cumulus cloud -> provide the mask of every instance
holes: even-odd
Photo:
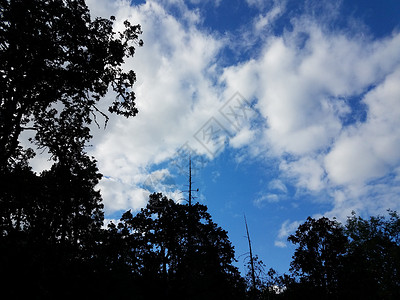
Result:
[[[392,171],[392,169],[398,167],[400,162],[400,135],[398,129],[400,125],[400,87],[398,83],[400,82],[400,66],[396,71],[388,75],[382,83],[365,95],[363,102],[368,106],[368,111],[367,120],[354,126],[350,126],[342,131],[332,149],[325,158],[325,164],[330,180],[336,184],[358,183],[381,177]]]
[[[274,245],[278,247],[283,248],[287,247],[287,242],[286,244],[287,237],[291,234],[293,234],[301,223],[302,222],[297,221],[291,222],[288,220],[286,220],[281,226],[280,230],[279,230],[277,238],[274,243]]]
[[[334,202],[333,213],[343,216],[344,212],[348,213],[352,210],[365,212],[372,214],[379,212],[383,213],[386,209],[390,208],[395,210],[399,208],[397,199],[400,191],[398,174],[400,162],[400,156],[398,152],[400,145],[400,135],[398,131],[400,119],[400,89],[398,85],[400,78],[400,68],[388,75],[384,81],[365,95],[363,102],[369,107],[366,121],[344,129],[331,150],[325,157],[324,164],[330,181],[335,187],[333,194]]]
[[[317,158],[313,158],[305,156],[293,161],[289,161],[283,160],[280,165],[280,170],[282,170],[287,176],[296,180],[296,186],[307,189],[311,191],[319,191],[326,187],[325,181],[324,179],[325,175],[324,170],[321,165]]]
[[[398,86],[400,63],[398,52],[400,45],[400,34],[395,34],[379,40],[343,32],[326,30],[311,18],[300,17],[293,20],[293,30],[285,32],[282,36],[266,36],[263,50],[260,56],[239,65],[228,67],[224,70],[223,79],[228,88],[239,87],[248,98],[258,98],[257,108],[266,120],[267,125],[263,131],[263,138],[253,143],[252,147],[264,147],[269,150],[269,155],[280,159],[280,169],[283,175],[294,180],[296,186],[310,192],[328,191],[332,197],[333,211],[337,211],[338,205],[351,207],[363,212],[367,207],[367,202],[376,202],[375,193],[366,194],[376,187],[371,180],[386,176],[399,166],[399,138],[398,125],[399,90]],[[390,182],[385,181],[386,186],[389,196],[394,187]],[[339,191],[346,201],[336,201]],[[361,116],[349,121],[350,116]],[[366,121],[362,118],[365,113]]]
[[[138,48],[134,58],[127,61],[124,68],[136,70],[139,82],[134,89],[137,95],[139,114],[133,119],[111,118],[106,131],[95,130],[94,146],[90,153],[96,157],[100,170],[105,176],[100,185],[106,209],[110,212],[123,208],[137,208],[142,206],[150,190],[141,188],[152,166],[166,161],[175,156],[179,148],[187,143],[197,154],[211,156],[216,154],[220,147],[224,148],[232,126],[218,111],[226,100],[214,83],[216,75],[216,58],[224,43],[210,34],[203,32],[196,28],[197,21],[196,12],[189,11],[182,2],[175,3],[182,13],[179,20],[168,12],[162,4],[154,1],[149,1],[138,6],[131,6],[129,2],[122,1],[106,5],[114,7],[113,13],[118,21],[115,30],[121,30],[121,23],[126,19],[142,25],[144,45],[142,48]],[[221,129],[219,140],[211,140],[205,135]]]

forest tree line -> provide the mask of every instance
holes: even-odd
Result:
[[[2,273],[1,292],[6,299],[55,299],[67,297],[97,299],[120,297],[135,299],[342,299],[350,298],[393,299],[399,298],[400,222],[396,212],[390,211],[388,218],[378,216],[365,220],[353,214],[344,226],[333,220],[308,218],[288,240],[297,246],[289,274],[278,275],[272,268],[268,272],[262,261],[255,257],[256,277],[242,276],[235,265],[235,253],[226,231],[213,222],[206,206],[199,204],[179,204],[158,193],[150,195],[148,205],[135,214],[128,210],[118,222],[104,227],[104,211],[100,192],[96,187],[102,177],[93,158],[85,150],[92,136],[90,126],[106,126],[111,113],[133,118],[138,112],[132,87],[136,80],[134,70],[125,71],[122,66],[125,59],[134,55],[136,48],[142,46],[141,27],[125,20],[123,32],[113,32],[114,17],[92,19],[84,0],[0,0],[0,183],[0,269]],[[31,162],[38,151],[48,153],[53,163],[49,169],[38,173],[32,170]],[[112,90],[116,100],[105,104],[105,94]],[[29,136],[25,142],[21,136]]]
[[[257,277],[256,284],[249,286],[250,292],[254,285],[255,299],[399,299],[400,292],[400,218],[397,212],[389,210],[387,216],[375,216],[365,219],[353,213],[343,225],[336,220],[323,217],[316,219],[308,217],[306,221],[298,227],[295,233],[289,235],[288,240],[296,246],[290,265],[289,274],[278,275],[272,268],[268,270],[264,263],[256,257],[255,262]],[[247,273],[247,282],[250,282],[250,273]]]

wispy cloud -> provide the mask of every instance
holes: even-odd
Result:
[[[258,35],[266,31],[270,31],[274,24],[276,20],[284,14],[286,7],[287,0],[274,0],[272,5],[267,11],[260,14],[254,21],[254,34]],[[248,0],[249,4],[259,7],[259,9],[264,10],[266,1]]]
[[[270,181],[268,185],[268,187],[269,189],[277,191],[283,193],[287,193],[287,190],[288,192],[286,185],[281,181],[283,180],[275,179],[271,181]]]
[[[254,200],[253,203],[256,207],[261,208],[268,204],[275,203],[279,202],[279,196],[276,194],[267,194],[259,197]]]
[[[293,234],[301,223],[302,222],[298,221],[291,222],[287,219],[281,226],[278,233],[277,238],[274,243],[275,246],[282,248],[287,247],[287,237],[291,234]]]

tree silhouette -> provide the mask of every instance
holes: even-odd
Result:
[[[134,251],[126,251],[127,256],[134,255],[140,262],[138,271],[145,283],[143,287],[151,298],[161,297],[171,299],[219,299],[223,298],[240,299],[244,296],[244,283],[236,267],[232,265],[234,258],[234,250],[228,238],[227,233],[213,222],[206,207],[197,203],[191,206],[191,211],[189,216],[189,206],[176,203],[160,194],[152,194],[146,207],[134,216],[129,212],[125,213],[121,219],[121,223],[117,226],[122,234],[128,231],[135,237],[132,241],[136,246],[126,246]],[[193,218],[190,233],[187,225],[189,217]],[[157,289],[151,289],[150,283],[158,285]]]
[[[358,297],[363,297],[367,299],[398,299],[400,296],[400,220],[399,215],[395,212],[389,210],[389,219],[383,216],[373,216],[366,220],[353,214],[348,219],[345,228],[350,241],[347,258],[347,271],[346,275],[347,289],[352,294],[356,293]]]
[[[42,298],[57,298],[60,289],[71,295],[78,290],[89,289],[85,286],[93,277],[93,266],[89,266],[95,255],[94,250],[98,245],[103,217],[100,193],[94,189],[101,177],[95,160],[86,154],[85,147],[91,138],[90,125],[94,122],[99,126],[97,117],[103,117],[106,125],[108,117],[99,107],[100,100],[111,89],[116,93],[116,99],[108,105],[108,111],[128,117],[136,115],[135,96],[131,89],[136,79],[134,71],[125,72],[121,67],[126,57],[134,55],[135,47],[142,45],[140,26],[124,22],[125,30],[119,33],[113,32],[113,18],[91,20],[89,10],[83,0],[70,1],[60,0],[0,0],[0,155],[0,245],[0,268],[6,273],[11,274],[5,284],[5,293],[15,298],[21,298],[24,293]],[[53,161],[51,168],[38,175],[31,170],[30,161],[35,155],[34,146],[41,151],[48,151]],[[23,131],[30,131],[31,148],[20,141]],[[17,289],[18,284],[26,285],[27,289]],[[13,281],[13,275],[21,281]]]
[[[297,245],[291,264],[291,271],[297,276],[301,277],[302,287],[306,288],[303,293],[308,289],[314,298],[336,298],[339,290],[338,284],[338,280],[343,268],[343,256],[347,250],[347,238],[344,233],[343,227],[337,222],[324,217],[317,220],[308,217],[305,223],[301,224],[298,228],[295,233],[289,236],[288,240]]]
[[[382,216],[375,217],[373,216],[366,220],[353,214],[344,226],[340,224],[335,220],[330,220],[324,217],[317,220],[309,217],[306,222],[300,225],[295,233],[289,236],[288,240],[297,245],[291,264],[291,271],[293,275],[281,277],[281,284],[285,289],[281,296],[282,299],[398,299],[400,295],[400,218],[396,212],[389,211],[389,218]]]
[[[98,18],[92,21],[88,9],[83,0],[72,1],[54,0],[43,1],[1,0],[0,32],[1,54],[0,68],[1,72],[0,87],[2,103],[1,108],[0,165],[2,169],[11,163],[10,159],[15,158],[17,154],[23,153],[19,146],[18,138],[23,130],[30,129],[36,132],[35,140],[41,147],[48,147],[52,155],[58,156],[57,141],[56,130],[67,130],[69,135],[74,133],[81,143],[86,141],[90,136],[87,124],[91,123],[97,113],[102,114],[95,104],[104,96],[110,87],[117,93],[117,99],[109,106],[109,111],[131,117],[137,113],[134,93],[129,90],[136,78],[134,71],[124,72],[121,67],[125,57],[133,56],[135,48],[131,43],[142,44],[138,37],[140,33],[140,25],[133,26],[126,20],[125,31],[116,35],[112,30],[112,20]]]

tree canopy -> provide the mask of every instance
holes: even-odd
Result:
[[[70,1],[66,0],[0,0],[0,182],[0,262],[2,271],[9,273],[6,284],[12,297],[20,297],[24,290],[16,288],[11,278],[21,278],[33,295],[38,294],[44,297],[63,286],[70,286],[70,290],[81,285],[79,277],[84,276],[79,264],[85,262],[92,256],[91,250],[96,244],[103,220],[101,197],[96,187],[101,177],[94,158],[88,156],[84,149],[91,138],[90,123],[98,123],[101,116],[107,124],[109,112],[129,117],[136,115],[135,95],[131,89],[137,78],[133,70],[124,71],[122,65],[125,59],[134,55],[136,47],[144,44],[139,38],[141,27],[125,20],[123,32],[113,32],[114,16],[109,19],[97,18],[92,21],[88,8],[83,0]],[[50,169],[38,174],[31,170],[30,161],[37,151],[49,151],[53,164]],[[115,91],[115,100],[108,104],[108,111],[101,111],[99,103],[109,90]],[[30,131],[30,143],[20,141],[24,131]]]
[[[295,251],[291,265],[291,270],[296,276],[300,276],[301,280],[311,286],[314,294],[319,294],[323,297],[330,296],[335,296],[338,289],[337,285],[343,263],[342,260],[343,256],[347,251],[347,238],[344,234],[344,230],[338,222],[329,220],[328,218],[323,217],[317,220],[308,217],[305,223],[301,224],[298,228],[295,233],[289,236],[288,240],[294,244],[299,245]]]
[[[400,238],[400,218],[397,212],[389,211],[388,217],[382,216],[372,216],[368,219],[364,219],[354,213],[347,220],[345,224],[323,217],[319,219],[308,217],[287,240],[297,246],[292,258],[290,273],[279,276],[272,270],[262,276],[258,276],[261,280],[258,286],[259,294],[258,299],[398,299],[400,295]],[[271,290],[271,286],[276,288]]]
[[[191,206],[177,203],[158,193],[150,195],[149,204],[134,216],[130,211],[124,213],[118,225],[111,224],[108,229],[121,237],[117,253],[114,257],[129,263],[132,267],[131,272],[136,274],[144,282],[136,296],[142,295],[149,298],[188,299],[242,299],[245,295],[244,283],[237,268],[232,265],[234,258],[234,249],[227,236],[227,232],[215,224],[204,205],[196,204]],[[151,289],[156,283],[158,289]]]

